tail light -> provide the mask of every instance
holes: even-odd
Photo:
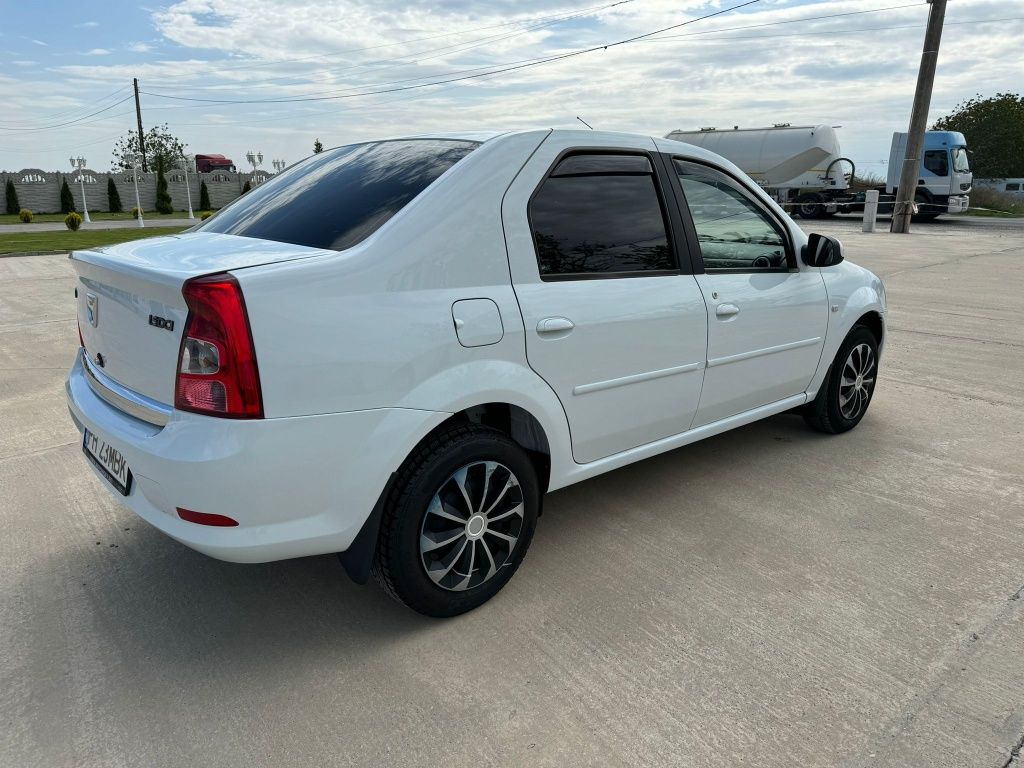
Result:
[[[189,280],[184,284],[182,292],[189,310],[180,348],[175,393],[175,408],[209,415],[233,418],[263,418],[263,409],[257,364],[243,296],[239,285],[233,276],[223,273]]]

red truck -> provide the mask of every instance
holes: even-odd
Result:
[[[217,171],[221,171],[236,172],[236,168],[232,160],[221,154],[195,154],[196,171],[199,173],[207,173]]]

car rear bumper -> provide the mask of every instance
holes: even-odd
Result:
[[[237,562],[260,562],[343,551],[350,545],[370,513],[388,479],[417,441],[449,414],[421,410],[390,408],[290,418],[231,420],[173,411],[163,427],[135,418],[99,396],[89,384],[80,354],[68,376],[66,387],[69,410],[80,432],[85,428],[122,453],[134,476],[128,497],[116,491],[92,462],[88,463],[116,497],[139,516],[177,541],[215,558]],[[227,516],[239,522],[237,527],[212,527],[182,520],[177,513],[177,508]]]

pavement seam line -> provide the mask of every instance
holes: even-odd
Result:
[[[68,442],[49,446],[22,453],[18,453],[4,456],[0,456],[0,462],[5,462],[13,459],[24,458],[39,455],[44,453],[71,445],[75,445],[79,441],[70,441]]]
[[[999,768],[1010,768],[1017,761],[1024,746],[1024,733],[1011,749],[1008,759]]]

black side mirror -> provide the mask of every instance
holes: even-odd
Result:
[[[813,233],[809,235],[808,242],[804,247],[802,253],[802,258],[805,264],[814,267],[828,267],[837,265],[844,260],[842,242],[830,236]]]

